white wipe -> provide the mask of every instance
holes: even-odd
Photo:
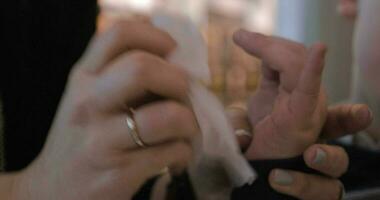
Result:
[[[189,72],[193,79],[189,95],[195,113],[202,132],[201,136],[198,140],[194,142],[194,148],[196,151],[196,160],[190,170],[190,174],[196,178],[195,182],[202,184],[207,184],[200,179],[211,179],[215,176],[223,176],[223,171],[233,186],[240,186],[253,183],[256,177],[255,173],[241,153],[235,137],[233,133],[233,129],[225,113],[224,108],[220,101],[205,87],[200,82],[210,83],[210,74],[208,65],[207,48],[200,32],[188,17],[160,13],[153,16],[153,22],[155,26],[169,33],[176,41],[178,45],[176,51],[168,58],[171,62],[180,66]],[[214,170],[210,169],[206,174],[200,170],[204,170],[206,166],[216,166],[222,169]],[[213,189],[206,187],[200,189]],[[215,196],[214,200],[220,198]],[[217,173],[219,174],[212,174],[212,172]],[[207,199],[203,196],[202,199]],[[204,176],[199,178],[203,174]]]

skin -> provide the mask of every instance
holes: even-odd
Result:
[[[289,171],[288,172],[294,179],[293,184],[285,186],[276,184],[275,179],[276,169],[272,172],[269,178],[272,187],[278,191],[302,199],[339,199],[341,188],[340,182],[336,178],[340,177],[348,168],[348,156],[342,148],[328,145],[315,144],[319,138],[330,139],[338,137],[345,133],[352,133],[367,128],[373,119],[368,107],[364,105],[343,105],[327,109],[325,93],[321,87],[321,78],[324,65],[324,58],[326,51],[325,45],[317,44],[308,50],[300,44],[279,38],[266,36],[241,30],[236,33],[234,37],[235,42],[250,54],[259,58],[263,61],[262,73],[262,80],[257,92],[253,95],[248,104],[248,114],[244,120],[244,109],[239,115],[235,109],[233,116],[240,116],[240,122],[247,121],[253,131],[253,138],[239,138],[240,143],[244,146],[246,157],[251,160],[258,159],[278,159],[295,157],[303,154],[308,166],[328,176],[324,177]],[[326,158],[318,163],[314,162],[318,149],[326,152]],[[247,125],[240,124],[237,128],[246,129]],[[340,162],[328,162],[332,160]]]
[[[164,58],[176,45],[169,35],[155,28],[150,24],[131,21],[123,21],[118,23],[107,31],[95,37],[85,55],[73,69],[65,93],[50,131],[48,139],[43,151],[31,166],[19,173],[12,175],[3,175],[0,182],[7,187],[0,194],[1,199],[30,200],[67,199],[77,200],[89,199],[94,200],[101,199],[118,200],[130,199],[148,179],[160,173],[168,165],[173,173],[180,173],[192,158],[192,149],[189,141],[200,132],[193,113],[187,103],[188,77],[178,67],[166,62]],[[146,148],[138,148],[128,133],[126,122],[126,108],[134,106],[136,122],[142,138],[150,146]],[[153,96],[161,96],[160,100],[154,100]]]
[[[351,20],[355,20],[358,14],[358,4],[357,0],[339,0],[338,8],[338,12],[343,16]]]
[[[117,23],[107,31],[95,37],[84,56],[77,64],[70,75],[68,84],[44,149],[37,159],[25,170],[12,174],[4,174],[0,176],[0,199],[23,200],[74,199],[107,199],[111,200],[130,199],[148,179],[160,173],[163,168],[169,166],[173,174],[180,173],[192,158],[192,149],[189,143],[199,132],[194,115],[188,105],[187,91],[189,87],[186,74],[177,67],[165,61],[165,56],[175,48],[175,42],[165,33],[154,28],[151,24],[132,21],[122,21]],[[125,122],[125,111],[132,106],[135,111],[135,119],[142,138],[150,146],[146,148],[138,148],[128,133]],[[325,188],[317,184],[315,177],[300,174],[293,186],[276,188],[285,193],[300,191],[301,183],[315,184],[314,192]],[[332,170],[328,165],[314,166],[310,166],[328,174],[340,174],[338,170]],[[328,153],[329,159],[344,158],[345,153]],[[316,153],[312,148],[304,157],[307,162]],[[351,119],[351,115],[341,114],[343,119]],[[338,152],[328,147],[322,147],[328,152]],[[338,129],[340,128],[332,123],[331,127]],[[330,191],[334,196],[338,191]],[[272,149],[267,150],[272,153]]]

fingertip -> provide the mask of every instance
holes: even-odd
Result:
[[[312,168],[312,163],[315,153],[314,154],[316,147],[314,145],[310,147],[304,152],[303,157],[305,162],[308,167]]]
[[[328,154],[327,156],[327,151],[325,151],[321,145],[316,144],[316,145],[311,146],[310,148],[305,151],[304,155],[304,159],[307,166],[314,169],[318,168],[324,161],[326,161]]]
[[[349,164],[349,160],[348,156],[346,152],[342,147],[336,146],[332,146],[321,144],[316,144],[307,149],[304,154],[304,159],[307,166],[322,173],[335,178],[339,177],[347,171]]]
[[[374,118],[373,114],[369,106],[362,104],[358,105],[356,105],[353,107],[353,111],[354,117],[357,121],[361,123],[364,128],[368,127],[373,122]]]
[[[308,61],[308,67],[312,69],[311,72],[314,72],[318,74],[322,74],[323,70],[325,66],[325,60],[327,52],[327,46],[323,43],[320,42],[313,44],[309,50]]]
[[[316,42],[318,43],[313,44],[310,49],[309,51],[312,58],[318,57],[324,59],[324,58],[326,55],[328,49],[326,44],[325,44],[321,42]]]
[[[248,34],[249,36],[250,32],[244,29],[240,29],[236,31],[235,31],[233,35],[233,41],[237,44],[239,45],[249,37]]]
[[[326,44],[322,42],[317,42],[313,44],[312,47],[313,49],[318,50],[322,52],[328,51],[327,50],[328,48]]]
[[[275,182],[276,170],[277,170],[279,169],[274,169],[269,173],[268,180],[268,181],[271,187],[275,189],[276,189],[277,184]]]
[[[242,47],[247,50],[250,48],[252,44],[260,44],[268,38],[264,35],[260,33],[254,32],[249,31],[245,29],[240,29],[233,34],[233,39],[236,44]]]
[[[295,174],[290,171],[281,169],[275,169],[271,171],[268,178],[269,185],[275,190],[281,193],[290,194],[296,184],[296,179]]]

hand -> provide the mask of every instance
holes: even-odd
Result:
[[[341,175],[345,173],[349,165],[347,153],[341,147],[319,144],[314,144],[303,153],[305,162],[309,167],[318,171],[327,176],[319,176],[292,171],[282,170],[273,170],[270,175],[269,180],[272,187],[277,191],[294,197],[299,199],[310,200],[318,199],[325,200],[338,200],[342,192],[342,185],[338,179]],[[369,127],[373,119],[367,105],[344,105],[334,106],[329,109],[328,116],[321,135],[323,139],[329,140],[338,138],[347,134],[352,134],[364,130]],[[236,106],[228,107],[227,112],[232,121],[235,129],[249,130],[249,123],[246,110],[240,108]],[[243,149],[248,147],[251,138],[244,136],[238,138]]]
[[[342,184],[336,179],[346,172],[349,164],[348,160],[348,156],[344,149],[340,147],[320,144],[315,144],[308,148],[304,154],[304,160],[309,167],[321,172],[323,174],[327,175],[327,177],[311,175],[297,172],[284,170],[279,173],[275,169],[270,175],[269,180],[272,187],[279,192],[284,193],[297,198],[307,200],[321,199],[322,200],[329,200],[340,199]],[[364,130],[371,124],[372,118],[368,106],[364,105],[339,105],[331,108],[323,131],[323,137],[329,140],[338,138],[349,133],[353,133]],[[286,177],[293,181],[285,182],[281,180]]]
[[[342,199],[343,191],[343,184],[337,179],[347,171],[349,163],[348,155],[343,148],[335,146],[317,144],[308,148],[304,154],[304,158],[307,165],[325,175],[325,176],[316,175],[303,173],[295,171],[279,169],[272,170],[269,176],[269,182],[272,188],[281,193],[303,200],[312,200],[316,199],[325,200],[338,200]]]
[[[314,145],[308,147],[304,154],[305,161],[310,167],[319,171],[328,177],[310,175],[293,171],[275,170],[271,173],[269,180],[273,188],[280,192],[293,196],[300,199],[338,199],[341,194],[342,186],[340,182],[336,178],[343,174],[347,170],[348,164],[348,157],[343,148],[325,145]],[[280,65],[289,64],[293,58],[293,64],[289,65],[287,70],[280,71],[284,76],[273,76],[270,70],[265,71],[266,64],[264,59],[264,71],[262,83],[259,90],[251,100],[250,111],[250,118],[244,116],[245,111],[236,109],[232,112],[229,112],[231,117],[236,117],[240,120],[235,120],[235,129],[246,129],[250,126],[249,122],[253,125],[257,124],[271,113],[273,105],[276,103],[279,89],[277,88],[281,81],[286,85],[293,85],[292,81],[286,78],[286,76],[293,76],[297,78],[300,74],[297,70],[297,65],[294,65],[294,60],[302,61],[302,55],[305,55],[304,47],[300,46],[288,41],[276,38],[276,42],[272,42],[272,58],[277,59],[276,62]],[[325,139],[337,138],[343,134],[354,133],[358,131],[366,129],[371,123],[372,117],[368,107],[363,105],[342,105],[328,109],[326,121],[323,125],[321,137]],[[267,47],[267,58],[271,59],[270,50],[270,45],[264,45],[262,41],[255,41],[257,46],[261,48]],[[250,138],[244,136],[238,139],[245,149],[250,143]],[[298,49],[298,57],[296,52],[287,54],[283,49]],[[246,39],[245,44],[241,40],[240,42],[248,48],[248,42]],[[289,70],[291,66],[295,67],[294,71]],[[337,160],[340,162],[329,162],[329,160]],[[276,175],[280,177],[280,182],[277,181]],[[277,48],[273,48],[274,44],[278,44]],[[256,53],[258,50],[251,45]],[[281,177],[286,179],[286,181],[281,180]],[[282,57],[277,55],[287,55]],[[283,54],[280,54],[282,49]]]
[[[164,60],[165,56],[171,52],[176,44],[168,35],[149,24],[132,21],[117,22],[111,29],[96,37],[79,63],[74,67],[63,98],[42,153],[32,165],[19,174],[16,182],[18,187],[15,191],[16,199],[43,200],[60,199],[83,200],[87,199],[96,200],[119,200],[130,199],[148,179],[160,173],[165,167],[169,167],[173,173],[179,173],[185,168],[192,155],[192,149],[189,141],[199,132],[194,114],[188,106],[187,91],[189,87],[186,74],[177,67],[170,64]],[[148,146],[144,148],[137,146],[130,134],[126,121],[127,111],[131,108],[135,109],[134,117],[137,125],[137,129],[142,139]]]
[[[356,19],[356,18],[358,14],[358,4],[357,0],[339,0],[338,8],[338,12],[343,16],[349,19]]]
[[[309,51],[301,45],[286,40],[243,31],[236,32],[234,39],[236,43],[249,53],[263,60],[263,65],[262,69],[263,77],[257,92],[254,96],[249,104],[249,109],[248,113],[253,130],[253,139],[250,146],[246,152],[247,159],[277,159],[294,157],[302,154],[308,147],[316,142],[321,131],[327,115],[327,107],[326,96],[324,92],[321,88],[321,78],[324,65],[324,58],[326,51],[326,46],[319,44],[315,45]]]

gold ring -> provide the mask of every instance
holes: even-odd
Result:
[[[139,134],[137,127],[137,125],[133,117],[133,111],[131,115],[127,114],[126,120],[129,131],[130,134],[135,143],[140,147],[146,147],[148,146],[142,139]]]

